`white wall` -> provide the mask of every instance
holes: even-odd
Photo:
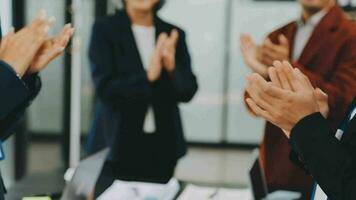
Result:
[[[186,105],[182,106],[182,117],[187,138],[191,141],[204,142],[217,142],[221,140],[221,120],[223,104],[222,102],[223,86],[223,80],[224,48],[224,25],[226,0],[203,1],[181,0],[170,0],[160,14],[162,17],[184,29],[187,34],[187,40],[193,60],[193,71],[197,74],[199,83],[199,92],[192,102]]]
[[[0,161],[0,163],[1,173],[4,179],[6,185],[9,186],[13,183],[14,179],[14,149],[14,145],[13,147],[14,142],[13,139],[10,139],[5,142],[3,147],[5,152],[6,158],[4,161]],[[8,32],[12,25],[12,6],[11,0],[1,0],[0,12],[1,16],[1,25],[3,33],[4,35]]]
[[[12,5],[11,0],[1,0],[0,12],[1,18],[1,27],[3,28],[3,32],[5,33],[11,28],[12,24]]]
[[[31,106],[28,113],[29,129],[36,132],[61,132],[62,130],[63,95],[63,89],[64,59],[62,55],[61,57],[55,60],[42,72],[41,71],[42,87],[41,92]],[[26,0],[26,22],[29,23],[37,16],[41,9],[45,9],[49,15],[56,17],[56,22],[50,33],[52,35],[61,31],[64,24],[64,14],[65,0]]]

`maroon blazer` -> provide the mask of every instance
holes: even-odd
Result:
[[[297,62],[292,64],[297,67],[309,77],[315,87],[319,87],[329,95],[329,105],[331,109],[330,116],[328,120],[330,125],[335,131],[341,121],[348,106],[352,101],[356,93],[356,23],[347,17],[340,7],[335,6],[326,15],[315,29],[311,37]],[[279,128],[268,122],[265,129],[265,135],[261,147],[261,153],[268,184],[270,188],[289,189],[297,189],[306,191],[310,190],[312,183],[312,178],[304,171],[292,163],[290,159],[291,148],[287,139]],[[290,51],[292,56],[294,40],[297,28],[296,21],[289,24],[273,32],[269,36],[272,42],[278,43],[278,35],[283,34],[287,37],[290,43]]]

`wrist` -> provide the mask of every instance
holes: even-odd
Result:
[[[5,58],[1,60],[3,60],[3,62],[7,63],[7,64],[11,70],[13,70],[16,75],[20,78],[22,78],[26,72],[27,69],[22,68],[24,67],[19,67],[22,65],[18,63],[14,60],[13,62],[11,59],[7,59]]]
[[[316,111],[306,113],[302,115],[301,115],[292,122],[291,129],[292,131],[293,127],[294,127],[301,121],[309,116],[310,116],[316,113],[320,113],[320,112],[316,110]]]

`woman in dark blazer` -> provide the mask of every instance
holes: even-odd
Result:
[[[186,147],[178,104],[182,102],[188,102],[192,99],[198,88],[196,78],[191,69],[191,61],[185,40],[185,33],[180,29],[160,19],[156,14],[165,1],[153,0],[124,0],[125,9],[117,12],[115,15],[102,18],[94,24],[89,54],[97,98],[95,109],[95,115],[87,146],[90,154],[95,152],[107,146],[111,147],[111,152],[103,170],[111,176],[117,179],[149,181],[158,181],[163,182],[169,180],[173,175],[177,160],[186,153]],[[148,113],[154,113],[154,127],[149,134],[145,129],[144,125],[148,119]],[[152,45],[148,42],[150,30],[152,34]]]

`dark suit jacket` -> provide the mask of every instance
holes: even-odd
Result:
[[[331,200],[351,200],[356,199],[356,117],[353,118],[345,131],[341,141],[338,141],[335,137],[335,131],[331,129],[327,120],[323,118],[319,112],[303,118],[292,130],[290,139],[293,149],[297,152],[301,159],[305,164],[306,168],[312,175]],[[353,109],[356,104],[354,100]]]
[[[111,159],[120,161],[127,164],[134,159],[141,159],[145,151],[149,151],[153,148],[160,148],[165,157],[173,162],[186,153],[186,147],[178,105],[181,102],[189,102],[197,91],[197,80],[191,69],[191,60],[185,40],[185,33],[180,29],[163,21],[155,15],[154,24],[156,31],[156,36],[164,32],[169,33],[174,28],[179,31],[176,56],[176,69],[171,75],[164,71],[159,80],[154,83],[148,81],[131,28],[131,23],[126,11],[120,11],[114,15],[102,18],[94,23],[89,55],[91,63],[91,69],[96,91],[97,98],[95,108],[95,114],[88,145],[89,153],[93,153],[106,146],[112,146]],[[143,133],[143,124],[148,105],[152,105],[154,110],[157,133],[152,136]],[[152,141],[147,137],[155,137]]]
[[[17,77],[13,69],[6,63],[0,60],[0,92],[1,96],[0,101],[0,141],[3,142],[12,134],[16,125],[20,119],[23,114],[25,110],[29,105],[31,101],[35,98],[40,90],[41,86],[41,81],[37,75],[24,76],[22,80]],[[0,199],[2,199],[4,190],[0,190]],[[0,176],[0,188],[4,186]],[[1,37],[1,28],[0,30],[0,39]]]
[[[293,64],[309,77],[315,87],[319,87],[329,95],[329,104],[331,111],[328,121],[331,126],[332,130],[336,130],[339,123],[340,123],[347,108],[353,99],[356,89],[356,24],[345,16],[340,7],[335,6],[326,15],[315,29],[299,60]],[[291,149],[287,139],[279,128],[268,122],[265,129],[265,135],[261,147],[261,153],[268,184],[271,188],[298,189],[309,189],[311,185],[312,181],[311,177],[298,167],[291,162],[289,158]],[[297,29],[297,25],[295,21],[270,34],[269,36],[273,42],[278,43],[278,34],[284,34],[288,39],[291,45],[290,48],[291,56],[293,49],[294,39]],[[296,157],[292,153],[291,157]]]

